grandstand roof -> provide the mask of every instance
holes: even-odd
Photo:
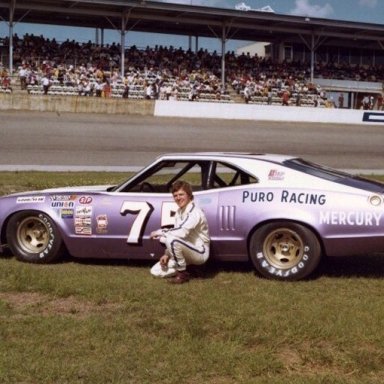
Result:
[[[205,37],[213,37],[229,39],[270,42],[279,42],[283,41],[298,42],[308,41],[314,36],[316,40],[316,45],[324,43],[328,45],[350,46],[379,49],[384,49],[384,26],[378,24],[362,23],[295,16],[281,15],[269,12],[253,11],[244,11],[198,6],[174,4],[143,0],[26,0],[0,0],[0,20],[7,21],[85,27],[121,30],[124,26],[126,31],[135,31]]]

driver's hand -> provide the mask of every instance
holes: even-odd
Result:
[[[162,231],[160,230],[155,231],[151,232],[150,237],[152,239],[159,239],[162,235]]]
[[[170,258],[168,255],[164,255],[160,258],[159,262],[160,260],[160,265],[163,266],[167,266]]]

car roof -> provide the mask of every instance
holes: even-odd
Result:
[[[226,160],[244,159],[251,160],[257,160],[270,162],[282,164],[285,161],[297,157],[288,155],[278,154],[255,153],[249,152],[183,152],[181,153],[169,153],[159,156],[160,159],[182,159],[217,160],[225,161]]]

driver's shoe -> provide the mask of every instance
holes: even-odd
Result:
[[[185,283],[189,281],[190,277],[189,273],[186,271],[177,271],[176,276],[169,278],[167,281],[172,284],[181,284]]]

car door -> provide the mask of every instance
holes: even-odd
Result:
[[[252,214],[241,203],[241,197],[244,189],[248,185],[257,183],[257,179],[232,164],[222,162],[218,162],[212,165],[212,169],[210,173],[210,187],[217,192],[217,219],[214,225],[211,226],[212,230],[211,232],[213,241],[212,248],[215,255],[219,258],[225,260],[243,260],[248,257],[247,250],[247,238],[249,230],[249,218]]]
[[[152,257],[161,251],[161,247],[158,242],[150,239],[150,233],[159,228],[173,226],[173,217],[177,207],[169,193],[113,193],[102,196],[93,206],[94,233],[98,240],[98,251],[109,257],[139,259]]]

